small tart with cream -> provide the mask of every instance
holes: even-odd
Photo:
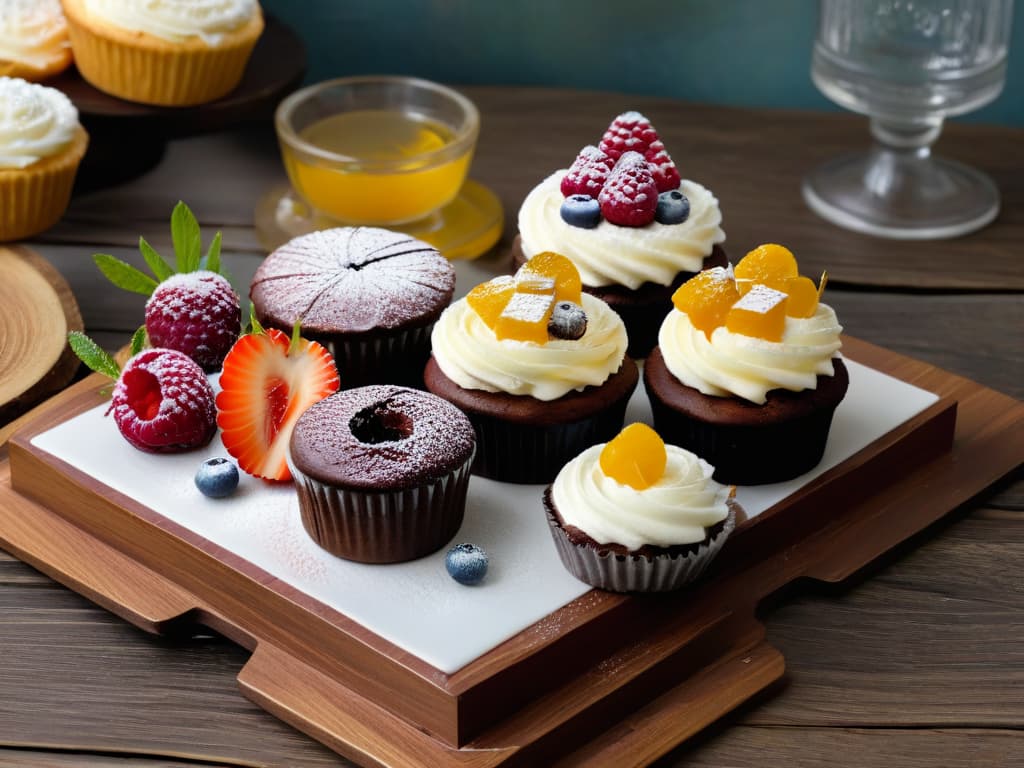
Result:
[[[165,106],[188,106],[210,102],[228,94],[241,80],[248,60],[264,27],[263,15],[257,0],[64,0],[74,58],[83,77],[96,88],[119,98],[140,103]]]
[[[636,364],[626,356],[627,338],[621,318],[602,301],[582,292],[578,270],[567,258],[555,253],[544,253],[513,275],[499,277],[480,285],[444,311],[431,333],[432,356],[423,375],[428,389],[465,410],[477,430],[479,445],[474,472],[510,482],[549,482],[560,467],[589,444],[609,439],[621,426],[626,403],[638,380]]]
[[[88,136],[78,121],[78,112],[69,99],[58,90],[16,78],[0,77],[0,241],[20,240],[46,230],[59,220],[68,206],[75,176],[88,144]]]
[[[0,0],[0,75],[25,79],[31,81],[40,81],[59,73],[70,65],[72,58],[66,19],[59,0]]]
[[[645,381],[658,429],[669,439],[707,458],[717,469],[719,480],[741,484],[775,482],[795,477],[816,465],[822,457],[833,414],[848,388],[848,374],[839,355],[842,329],[832,308],[819,301],[827,280],[824,274],[818,284],[800,275],[794,255],[778,244],[765,244],[753,250],[731,270],[707,269],[684,284],[673,295],[674,309],[663,319],[658,344],[645,369]]]
[[[551,531],[563,563],[573,575],[594,586],[615,591],[665,591],[677,589],[694,580],[706,568],[732,530],[741,511],[733,499],[735,489],[712,480],[713,467],[689,451],[663,442],[659,434],[645,424],[633,423],[606,444],[589,447],[561,470],[544,497]]]

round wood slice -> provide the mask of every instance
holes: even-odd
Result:
[[[36,403],[67,385],[75,375],[80,363],[66,342],[69,330],[82,330],[83,324],[80,312],[69,285],[50,263],[25,246],[0,246],[0,325],[0,426],[27,410]]]

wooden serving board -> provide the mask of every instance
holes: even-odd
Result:
[[[781,655],[765,644],[755,613],[759,601],[799,578],[840,581],[963,502],[1024,461],[1024,405],[977,384],[854,339],[846,339],[844,355],[941,396],[938,402],[760,516],[741,524],[701,584],[677,594],[631,597],[591,591],[454,673],[446,675],[302,593],[120,495],[30,445],[31,437],[100,402],[95,381],[82,382],[48,403],[10,443],[8,461],[0,462],[0,546],[145,630],[164,633],[199,623],[217,630],[254,653],[238,677],[242,690],[262,707],[363,766],[388,766],[637,765],[646,765],[783,675]]]

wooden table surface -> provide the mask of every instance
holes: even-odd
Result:
[[[612,116],[636,108],[651,118],[684,176],[703,182],[719,195],[732,259],[768,240],[791,246],[807,274],[829,269],[828,298],[849,334],[924,360],[1018,398],[1024,394],[1024,129],[948,124],[936,151],[990,172],[1003,192],[1003,212],[981,233],[946,242],[895,242],[849,233],[815,218],[799,198],[800,176],[821,160],[867,144],[867,122],[852,115],[721,108],[613,94],[507,88],[465,88],[482,110],[483,127],[472,176],[494,189],[506,206],[507,228],[497,252],[475,266],[497,270],[507,259],[518,203],[546,173],[570,163],[581,145],[595,143]],[[1024,483],[1018,471],[840,588],[794,590],[763,609],[769,640],[788,660],[785,681],[657,763],[666,766],[1024,766]],[[248,654],[222,638],[161,638],[145,634],[0,551],[0,766],[146,766],[341,766],[349,763],[250,704],[237,690],[235,679]],[[273,138],[265,125],[259,129],[174,141],[157,169],[131,182],[76,198],[63,223],[32,245],[66,276],[79,302],[87,330],[108,348],[117,348],[141,322],[143,298],[109,291],[89,256],[99,250],[142,264],[134,248],[139,235],[169,250],[168,214],[179,197],[190,204],[205,228],[224,230],[227,263],[242,291],[262,256],[251,215],[261,193],[284,179]]]

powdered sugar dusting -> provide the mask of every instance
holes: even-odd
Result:
[[[472,454],[475,446],[475,434],[467,417],[453,405],[429,393],[391,385],[378,385],[348,390],[324,399],[307,410],[295,425],[290,448],[293,463],[305,474],[319,480],[344,487],[391,490],[418,485],[444,476],[465,463]],[[371,443],[361,441],[350,428],[351,419],[358,413],[375,406],[406,417],[411,424],[412,433],[403,439]]]
[[[554,302],[554,294],[514,293],[502,312],[500,317],[512,319],[527,323],[538,323],[542,321]]]
[[[733,309],[739,309],[760,314],[766,314],[782,302],[787,300],[787,294],[762,284],[756,284],[738,301],[733,305]]]
[[[316,232],[294,239],[269,255],[257,270],[250,288],[250,296],[261,315],[280,327],[289,327],[300,317],[304,329],[314,334],[353,333],[396,328],[412,323],[427,322],[435,318],[450,301],[454,290],[455,276],[451,264],[432,246],[403,234],[376,228],[345,227]]]

